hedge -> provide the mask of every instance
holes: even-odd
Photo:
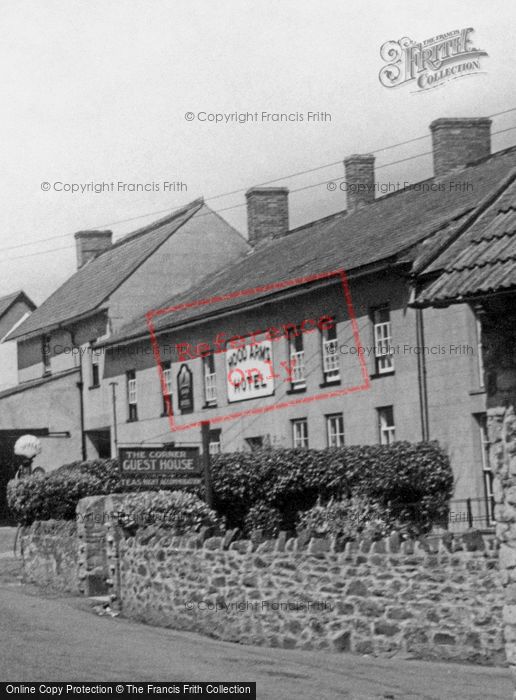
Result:
[[[281,528],[294,529],[299,513],[312,507],[318,500],[341,499],[347,497],[364,497],[388,509],[395,519],[416,523],[422,531],[429,529],[433,523],[446,517],[453,488],[453,479],[448,457],[436,442],[417,443],[399,442],[389,446],[363,445],[320,450],[300,449],[264,449],[251,452],[223,453],[212,458],[212,478],[216,509],[229,525],[247,531],[252,527],[253,518],[262,521],[264,512],[278,511],[282,518]],[[89,462],[77,462],[61,467],[45,476],[10,482],[8,486],[8,503],[17,521],[27,524],[38,519],[75,518],[75,506],[81,497],[123,491],[116,460],[96,460]],[[187,489],[202,496],[198,489]]]
[[[125,497],[120,507],[119,523],[133,535],[138,529],[151,525],[172,533],[176,535],[182,535],[188,532],[198,531],[203,527],[207,527],[211,530],[220,530],[221,524],[216,513],[202,500],[196,495],[182,491],[159,491],[131,493]]]
[[[283,528],[293,529],[299,512],[312,507],[319,500],[340,499],[353,496],[363,497],[389,509],[394,519],[415,523],[422,532],[430,529],[433,523],[445,519],[453,489],[453,476],[448,457],[436,442],[409,443],[398,442],[388,446],[376,445],[361,445],[320,450],[295,449],[261,450],[248,453],[225,453],[215,456],[212,465],[212,477],[217,510],[225,515],[230,526],[242,527],[249,509],[260,503],[276,508],[283,514]]]

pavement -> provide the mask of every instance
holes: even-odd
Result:
[[[19,561],[7,556],[0,559],[0,618],[4,634],[0,636],[0,679],[9,682],[130,682],[257,681],[257,698],[288,700],[337,700],[418,699],[505,700],[512,698],[513,688],[508,669],[396,659],[381,659],[345,654],[319,653],[246,646],[222,642],[194,634],[148,626],[121,618],[100,617],[91,612],[90,603],[83,598],[59,595],[19,582]]]

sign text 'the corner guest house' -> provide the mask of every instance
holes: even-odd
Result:
[[[186,486],[200,486],[203,481],[203,471],[198,447],[171,447],[165,446],[163,447],[119,448],[119,463],[123,486],[130,486],[134,485],[160,489],[179,488]]]

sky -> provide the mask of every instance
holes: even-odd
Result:
[[[326,181],[343,176],[342,160],[352,153],[366,153],[429,133],[429,122],[440,117],[486,116],[516,107],[513,28],[516,24],[516,4],[510,0],[435,0],[430,7],[412,0],[372,1],[358,4],[339,0],[216,0],[2,0],[0,7],[0,70],[3,93],[0,254],[0,296],[22,288],[39,304],[77,269],[73,233],[84,229],[112,229],[115,239],[202,195],[239,231],[246,233],[245,189],[273,179],[292,190],[307,187],[289,195],[291,224],[295,226],[346,208],[344,191],[327,191]],[[473,44],[487,53],[477,74],[450,81],[432,90],[418,90],[413,83],[386,89],[379,80],[381,45],[405,37],[420,41],[466,27],[474,28]],[[433,173],[430,155],[387,167],[387,163],[429,151],[429,139],[377,153],[378,180],[415,182]],[[207,122],[204,113],[301,113],[304,121]],[[59,191],[60,187],[114,182],[114,191]],[[493,118],[493,131],[516,127],[516,111]],[[493,137],[493,151],[516,144],[516,129]],[[308,122],[307,112],[326,112],[332,119]],[[285,176],[331,163],[337,164],[299,177]],[[154,185],[154,191],[130,192],[130,184]]]

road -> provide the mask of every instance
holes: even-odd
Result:
[[[391,659],[378,659],[342,654],[306,652],[237,645],[214,640],[194,634],[148,626],[120,618],[100,617],[93,614],[86,599],[48,594],[32,586],[20,584],[18,578],[19,562],[11,557],[13,532],[0,527],[0,620],[3,633],[0,637],[0,681],[19,682],[97,681],[126,682],[256,681],[259,700],[369,700],[387,698],[394,700],[424,699],[429,700],[505,700],[512,697],[512,682],[506,669]]]
[[[449,664],[438,664],[415,661],[376,659],[355,656],[270,649],[224,643],[193,634],[147,626],[119,618],[100,617],[85,609],[86,601],[77,598],[49,597],[33,588],[16,583],[2,582],[0,586],[0,615],[3,633],[0,638],[0,680],[12,682],[107,681],[144,682],[187,681],[256,681],[259,699],[314,700],[392,698],[396,700],[413,698],[438,699],[458,698],[476,700],[512,698],[512,685],[507,670]]]

